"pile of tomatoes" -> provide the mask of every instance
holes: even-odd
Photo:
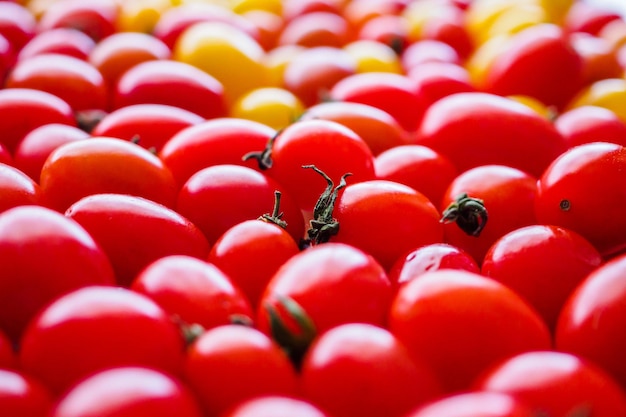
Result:
[[[582,0],[26,0],[0,2],[0,416],[11,417],[625,417],[626,408],[626,21],[618,14]]]

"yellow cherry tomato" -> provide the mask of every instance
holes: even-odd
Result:
[[[118,0],[118,4],[120,8],[117,21],[117,26],[119,31],[124,31],[148,33],[152,32],[162,13],[174,5],[171,0]]]
[[[267,70],[268,84],[269,86],[282,87],[284,86],[283,79],[283,75],[286,67],[293,58],[306,49],[305,47],[298,45],[285,45],[274,48],[265,55],[264,63]]]
[[[267,69],[263,63],[265,52],[255,39],[241,30],[229,24],[220,22],[200,22],[192,25],[181,34],[174,47],[173,54],[174,59],[200,68],[214,77],[222,83],[227,104],[231,105],[241,96],[251,90],[268,85]]]
[[[343,49],[356,61],[356,72],[383,72],[402,73],[402,67],[398,56],[392,48],[387,45],[377,41],[371,40],[357,40],[345,45]]]
[[[495,36],[478,46],[471,56],[470,56],[465,65],[469,73],[472,83],[480,89],[484,86],[487,74],[495,58],[505,50],[512,35],[510,34],[501,34],[496,36]]]
[[[277,130],[284,128],[298,119],[304,111],[304,107],[301,101],[292,93],[285,89],[276,87],[265,87],[250,91],[242,96],[231,108],[231,116],[256,121],[265,124]]]
[[[568,107],[569,109],[588,105],[603,107],[613,111],[620,119],[626,123],[626,79],[622,78],[609,78],[595,82],[581,90],[577,96],[572,100]]]
[[[261,10],[273,13],[278,15],[282,15],[282,0],[231,0],[230,8],[237,13],[244,13],[253,10]]]

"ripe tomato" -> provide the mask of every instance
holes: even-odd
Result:
[[[340,14],[327,11],[316,11],[298,15],[286,21],[278,39],[278,45],[301,45],[309,48],[314,47],[327,46],[340,48],[347,44],[353,37],[352,31],[345,18]]]
[[[359,39],[376,41],[388,46],[401,55],[410,43],[409,38],[409,30],[408,23],[404,17],[400,15],[387,15],[383,14],[378,16],[373,16],[365,22],[359,29],[357,37]]]
[[[184,109],[170,105],[145,103],[147,104],[133,104],[114,110],[103,117],[90,132],[92,136],[114,137],[134,142],[144,148],[157,153],[168,140],[180,131],[188,127],[202,123],[204,119],[200,115]]]
[[[278,38],[284,26],[284,20],[280,13],[281,12],[275,12],[252,6],[249,10],[243,11],[237,11],[237,4],[232,8],[245,19],[249,22],[251,22],[258,33],[258,41],[265,51],[270,51],[276,47],[278,43]],[[256,0],[241,0],[240,3],[248,1],[258,1]]]
[[[172,316],[182,321],[183,325],[200,325],[203,329],[207,329],[235,322],[252,322],[253,315],[250,303],[244,294],[230,277],[212,263],[208,263],[201,259],[186,255],[166,255],[147,265],[134,279],[130,288],[135,291],[148,296]]]
[[[89,110],[104,110],[107,106],[107,92],[105,82],[101,74],[96,67],[81,59],[66,55],[55,53],[48,53],[33,56],[18,62],[7,78],[5,87],[12,88],[28,88],[48,92],[66,101],[74,111]]]
[[[531,417],[534,415],[528,406],[511,395],[497,392],[481,391],[474,391],[465,393],[453,394],[434,400],[419,407],[408,414],[404,417],[474,417],[478,416],[485,417]]]
[[[597,4],[585,2],[574,2],[566,14],[563,23],[564,29],[569,33],[580,32],[592,34],[598,34],[604,26],[613,21],[620,20],[621,18],[620,14],[604,8]]]
[[[474,379],[488,368],[499,361],[517,353],[551,348],[551,338],[548,328],[535,310],[509,288],[489,278],[463,270],[444,269],[423,274],[408,282],[398,290],[390,308],[388,326],[392,333],[401,340],[416,357],[431,366],[447,392],[467,390]]]
[[[408,46],[401,56],[401,62],[404,70],[407,74],[414,68],[428,62],[439,62],[456,64],[460,64],[461,60],[456,50],[445,42],[429,39],[424,39],[416,41]]]
[[[219,118],[205,121],[194,126],[183,129],[164,144],[158,155],[159,157],[172,173],[180,188],[191,176],[202,169],[213,165],[224,164],[236,164],[254,168],[258,166],[253,160],[247,161],[242,160],[243,156],[249,152],[263,148],[276,134],[276,130],[259,122],[235,118]]]
[[[190,389],[176,378],[158,370],[142,367],[125,366],[103,370],[89,376],[72,387],[59,399],[52,410],[51,417],[80,417],[88,415],[127,417],[163,417],[175,415],[182,417],[201,417],[202,413]]]
[[[511,99],[481,92],[467,92],[444,97],[427,109],[416,137],[416,143],[430,147],[450,159],[460,171],[486,164],[502,164],[523,170],[534,176],[540,176],[552,160],[568,148],[563,138],[549,121],[528,107]]]
[[[6,88],[0,90],[0,131],[3,132],[0,140],[12,153],[20,140],[33,129],[47,124],[54,123],[76,126],[72,108],[62,99],[52,94],[37,90],[17,88]]]
[[[379,41],[363,39],[358,39],[347,44],[342,48],[356,60],[357,72],[381,72],[402,73],[402,69],[399,56],[391,47]]]
[[[285,396],[269,395],[252,398],[242,402],[231,409],[222,416],[225,417],[330,417],[327,413],[320,409],[315,405],[302,399],[298,399]]]
[[[89,234],[77,223],[52,210],[43,207],[30,205],[12,208],[0,214],[0,260],[3,266],[2,278],[0,282],[0,327],[16,344],[26,325],[41,308],[60,295],[81,287],[94,284],[114,285],[114,276],[112,268],[106,255]]]
[[[94,194],[80,199],[71,205],[64,214],[84,227],[106,253],[114,269],[118,285],[129,286],[139,272],[149,264],[164,256],[173,255],[185,255],[202,259],[206,257],[209,251],[209,245],[203,234],[195,225],[175,211],[153,201],[136,196],[121,194]]]
[[[474,385],[474,389],[507,393],[525,403],[536,413],[554,416],[593,415],[612,417],[623,416],[626,412],[626,395],[618,384],[604,371],[591,362],[571,354],[547,350],[521,353],[510,357],[495,365],[479,378]]]
[[[624,284],[623,275],[626,264],[626,255],[622,255],[606,263],[590,273],[569,298],[561,311],[556,330],[555,345],[558,350],[569,352],[579,356],[587,358],[600,366],[614,377],[626,390],[626,365],[622,359],[623,350],[626,345],[626,338],[620,330],[626,316],[626,288]]]
[[[427,365],[416,361],[401,342],[387,330],[371,324],[357,323],[350,323],[337,326],[320,335],[310,347],[305,356],[300,373],[303,396],[331,413],[336,417],[377,417],[382,416],[399,417],[418,405],[441,395],[441,388],[439,382]]]
[[[23,336],[19,357],[24,370],[39,379],[56,394],[61,394],[84,378],[98,371],[117,366],[146,366],[175,375],[180,375],[184,356],[184,344],[182,333],[168,314],[149,298],[133,291],[119,287],[87,286],[59,297],[42,309],[30,323]]]
[[[594,246],[575,232],[561,227],[546,225],[531,225],[514,230],[499,238],[488,251],[484,259],[481,270],[483,274],[504,284],[528,301],[541,315],[551,329],[555,328],[558,316],[565,302],[573,291],[588,274],[602,263],[602,257]]]
[[[274,204],[274,193],[277,189],[282,195],[281,210],[284,214],[283,220],[287,222],[286,229],[297,243],[304,235],[304,220],[300,209],[293,198],[285,192],[281,184],[260,172],[248,167],[236,165],[221,164],[212,166],[202,169],[190,177],[180,190],[176,206],[178,212],[200,228],[208,240],[212,244],[227,230],[236,224],[246,220],[255,219],[264,214],[270,212]]]
[[[569,147],[598,141],[615,143],[626,147],[626,122],[622,121],[614,112],[606,108],[597,106],[586,105],[570,109],[558,115],[553,124],[565,139]]]
[[[570,149],[554,160],[539,179],[536,203],[536,216],[539,223],[559,225],[577,232],[590,241],[604,257],[613,255],[626,249],[626,219],[619,208],[626,200],[626,189],[620,185],[626,181],[626,148],[616,144],[601,142],[595,142],[581,145]]]
[[[298,383],[295,371],[286,354],[267,336],[254,328],[238,325],[224,325],[209,330],[201,335],[188,349],[185,364],[185,379],[193,390],[206,415],[217,416],[246,400],[266,395],[296,396]]]
[[[620,78],[623,70],[619,58],[617,51],[607,39],[581,32],[570,35],[570,43],[574,49],[582,59],[583,63],[582,76],[582,85],[588,85],[592,83],[603,79]]]
[[[7,75],[12,69],[15,64],[16,58],[16,53],[11,45],[7,39],[0,33],[0,81],[1,85],[4,85],[4,82]]]
[[[86,60],[89,54],[96,44],[94,40],[86,34],[76,29],[66,28],[61,27],[41,32],[35,36],[19,51],[18,60],[21,61],[33,56],[45,53],[58,53],[72,56],[79,59]]]
[[[0,162],[0,213],[5,211],[13,207],[24,205],[38,205],[45,206],[46,202],[42,191],[38,184],[32,179],[18,169]]]
[[[19,367],[16,352],[12,342],[9,338],[4,332],[5,331],[0,331],[0,369],[16,369]]]
[[[19,370],[0,369],[0,408],[4,417],[40,417],[48,414],[52,408],[54,402],[52,394],[36,379]]]
[[[266,125],[278,130],[284,128],[300,118],[304,110],[304,106],[297,96],[291,92],[283,88],[275,87],[261,87],[263,88],[254,89],[240,97],[231,107],[230,112],[230,117],[252,120]]]
[[[42,168],[40,184],[51,206],[60,211],[64,211],[72,204],[81,198],[92,194],[109,193],[120,193],[140,196],[170,207],[174,207],[178,188],[170,172],[156,156],[149,151],[126,140],[107,137],[93,137],[86,140],[74,141],[60,146],[51,153]]]
[[[206,119],[221,117],[226,115],[222,84],[215,78],[203,71],[189,64],[168,60],[150,60],[135,65],[118,78],[113,94],[113,108],[119,108],[135,104],[164,104],[181,108],[192,112]],[[176,90],[176,94],[171,93]]]
[[[421,103],[421,109],[425,110],[438,100],[442,98],[457,93],[478,91],[471,81],[469,71],[460,65],[454,63],[440,62],[427,62],[416,66],[412,69],[408,71],[407,75],[411,81],[413,86],[413,90]]]
[[[36,35],[37,29],[37,21],[27,8],[22,5],[4,1],[0,3],[0,34],[8,40],[12,48],[16,53]]]
[[[116,29],[115,21],[118,15],[118,6],[116,2],[112,0],[103,0],[91,1],[88,3],[78,0],[70,0],[61,2],[52,2],[49,6],[45,8],[42,15],[40,16],[37,28],[41,32],[45,32],[51,29],[60,27],[77,29],[86,33],[97,42],[115,33]]]

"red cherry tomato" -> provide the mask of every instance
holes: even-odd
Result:
[[[63,212],[72,204],[81,198],[92,194],[111,193],[131,194],[149,199],[169,207],[174,207],[178,188],[170,172],[156,156],[149,151],[126,140],[106,137],[94,137],[87,140],[74,141],[60,146],[51,153],[42,168],[40,184],[45,195],[52,207]]]
[[[461,60],[455,49],[451,46],[444,42],[430,39],[423,39],[414,42],[406,48],[401,57],[401,63],[406,73],[409,73],[414,68],[418,67],[427,62],[439,62],[456,64],[460,64]]]
[[[5,79],[7,75],[12,69],[15,64],[16,58],[16,53],[13,48],[13,47],[6,38],[0,33],[0,84],[4,86]]]
[[[52,408],[54,403],[53,396],[41,382],[34,378],[18,370],[0,369],[0,408],[4,417],[40,417],[48,414]]]
[[[485,417],[530,417],[534,416],[533,412],[528,406],[511,395],[497,392],[479,391],[449,395],[435,400],[421,406],[409,413],[404,417],[474,417],[478,416]]]
[[[378,16],[374,16],[366,21],[361,27],[357,35],[358,39],[371,40],[377,41],[389,46],[397,53],[402,54],[405,49],[410,45],[409,36],[409,29],[405,18],[397,15],[389,15],[383,14]]]
[[[37,31],[37,21],[30,11],[24,5],[4,1],[0,3],[0,34],[8,40],[12,48],[16,53],[20,51],[23,46],[27,44],[29,40],[35,36]]]
[[[142,269],[159,258],[170,255],[185,255],[204,259],[209,251],[209,245],[201,231],[191,222],[173,210],[150,200],[135,196],[120,194],[95,194],[80,199],[70,206],[64,214],[82,225],[105,251],[114,269],[118,285],[128,286]]]
[[[592,34],[599,34],[603,27],[613,21],[621,20],[620,14],[607,9],[598,4],[586,2],[577,2],[572,3],[565,16],[563,23],[564,28],[568,33],[581,32]]]
[[[226,116],[227,112],[223,91],[223,86],[216,78],[194,66],[183,62],[167,60],[149,60],[135,65],[120,76],[115,87],[113,101],[113,108],[119,108],[134,104],[150,103],[155,104],[164,104],[179,107],[197,114],[205,119],[209,119]],[[171,93],[176,90],[176,94]]]
[[[555,119],[554,124],[557,129],[565,139],[569,147],[598,141],[614,143],[618,144],[622,146],[626,146],[626,123],[619,118],[614,112],[606,108],[595,106],[587,105],[573,108],[562,113]]]
[[[200,116],[190,111],[170,105],[145,103],[126,106],[113,111],[104,116],[92,130],[90,135],[113,137],[133,141],[142,147],[151,151],[158,152],[168,140],[180,131],[188,127],[202,123],[204,119]]]
[[[29,325],[23,336],[19,357],[24,370],[39,379],[56,394],[61,394],[84,378],[98,371],[117,366],[146,366],[175,375],[180,375],[184,356],[184,346],[182,334],[169,315],[148,297],[127,289],[117,287],[89,286],[68,293],[56,299],[39,312]]]
[[[623,350],[626,346],[626,337],[620,330],[626,316],[626,286],[623,279],[623,272],[626,267],[626,255],[622,255],[604,264],[589,274],[577,288],[567,301],[562,310],[558,321],[555,338],[555,345],[558,350],[569,352],[579,356],[587,358],[600,366],[614,377],[626,390],[626,364],[623,360]]]
[[[450,159],[460,171],[486,164],[503,164],[520,169],[538,177],[553,160],[568,148],[563,138],[549,121],[527,106],[510,99],[491,94],[479,92],[468,92],[447,96],[436,102],[426,111],[416,138],[417,143],[430,147]]]
[[[621,77],[623,70],[617,51],[612,43],[608,40],[601,37],[579,32],[570,35],[570,44],[583,61],[582,78],[582,85],[587,86],[593,83],[604,79],[619,78]]]
[[[413,85],[413,89],[421,103],[421,108],[425,110],[435,102],[442,98],[457,93],[478,91],[471,81],[469,71],[458,64],[443,62],[427,62],[416,66],[408,71],[407,75]]]
[[[48,53],[38,55],[19,61],[7,78],[6,86],[10,88],[29,88],[44,91],[55,95],[66,101],[74,111],[89,110],[104,110],[107,106],[106,100],[107,91],[102,75],[94,66],[83,60],[67,55],[55,53]]]
[[[225,413],[223,417],[330,417],[327,413],[320,409],[315,405],[304,400],[283,396],[272,396],[268,395],[254,398],[244,401]]]
[[[17,369],[19,365],[18,364],[17,356],[13,343],[6,334],[2,331],[0,331],[0,369]]]
[[[463,270],[444,269],[425,273],[408,282],[398,290],[389,313],[389,328],[408,348],[415,356],[431,366],[447,392],[467,390],[474,379],[495,363],[517,353],[551,348],[551,339],[549,330],[538,314],[521,297],[505,286],[489,278]]]
[[[242,402],[259,396],[274,395],[296,396],[298,382],[295,371],[286,354],[267,336],[254,328],[238,325],[226,325],[211,329],[201,335],[188,349],[185,366],[185,379],[194,391],[206,414],[212,416],[217,416]]]
[[[79,417],[89,415],[127,417],[163,417],[175,415],[182,417],[201,417],[202,413],[190,389],[179,380],[161,371],[142,367],[125,366],[117,368],[107,369],[89,376],[74,386],[60,398],[54,407],[50,417]]]
[[[119,10],[115,1],[107,0],[101,0],[91,1],[87,3],[79,0],[71,0],[60,2],[54,2],[45,9],[38,23],[38,28],[39,32],[45,32],[51,29],[60,27],[77,29],[84,32],[97,42],[116,32],[116,21],[118,16]]]
[[[172,173],[180,187],[194,174],[204,168],[215,165],[224,164],[236,164],[254,168],[258,166],[253,160],[243,161],[243,156],[250,152],[263,148],[276,134],[276,130],[264,124],[249,120],[234,118],[219,118],[205,121],[194,126],[183,129],[166,142],[159,153],[159,157]]]
[[[585,144],[572,148],[557,158],[545,171],[538,181],[538,191],[536,201],[536,216],[539,223],[552,224],[568,228],[580,234],[591,242],[604,257],[626,250],[626,219],[621,209],[626,199],[626,188],[621,186],[626,180],[626,148],[616,144],[601,142]]]
[[[341,13],[341,9],[343,0],[287,0],[283,2],[283,15],[286,20],[291,20],[302,15],[315,12],[322,12]]]
[[[623,416],[626,412],[626,395],[619,385],[603,370],[582,358],[567,353],[552,351],[523,352],[508,358],[490,369],[473,385],[475,389],[507,393],[525,403],[536,413],[542,413],[553,416],[590,415],[600,415],[610,417]]]
[[[430,39],[444,42],[453,47],[461,59],[465,59],[469,57],[474,50],[474,43],[465,25],[465,14],[451,3],[451,7],[443,6],[451,12],[446,11],[439,15],[433,14],[432,18],[426,21],[421,31],[419,39]]]
[[[20,206],[8,210],[0,214],[0,260],[3,266],[2,280],[0,278],[0,327],[13,341],[17,342],[25,326],[40,309],[57,297],[75,289],[94,284],[114,285],[114,277],[112,268],[106,255],[89,234],[77,223],[52,210],[38,206]]]
[[[345,18],[341,14],[325,11],[315,11],[296,16],[286,22],[282,30],[278,39],[278,45],[299,45],[310,48],[324,46],[335,47],[340,48],[347,44],[352,38],[351,28]]]
[[[46,202],[42,191],[38,184],[32,179],[18,169],[0,162],[0,213],[14,207],[24,205],[40,205],[45,206]]]
[[[83,32],[76,29],[66,28],[61,27],[44,31],[39,33],[28,42],[20,51],[18,55],[18,60],[21,61],[36,55],[47,53],[56,53],[68,55],[79,59],[86,60],[89,54],[96,44],[93,39]]]
[[[2,133],[0,140],[12,153],[18,143],[27,133],[36,128],[47,124],[54,123],[76,126],[72,108],[62,99],[52,94],[37,90],[17,88],[8,88],[0,90],[0,129]]]
[[[192,325],[200,325],[203,329],[207,329],[235,322],[252,322],[253,315],[250,303],[244,294],[228,276],[213,264],[188,255],[166,255],[152,262],[141,271],[132,282],[131,289],[147,296],[156,302],[171,315],[181,320],[183,324]]]
[[[388,330],[369,324],[351,323],[337,326],[329,330],[317,338],[309,349],[304,359],[300,373],[303,396],[331,413],[336,417],[377,417],[382,416],[399,417],[418,405],[441,395],[441,388],[439,382],[427,365],[416,361],[401,342]]]

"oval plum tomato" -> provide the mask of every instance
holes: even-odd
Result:
[[[106,255],[89,234],[77,223],[52,210],[43,207],[30,205],[12,208],[0,214],[0,260],[3,266],[2,280],[0,280],[0,327],[16,344],[26,325],[41,308],[60,295],[81,287],[94,284],[113,285],[115,280],[112,268]]]
[[[50,417],[83,417],[89,415],[127,417],[163,417],[175,415],[182,417],[201,417],[202,413],[190,389],[182,382],[176,378],[158,370],[143,367],[123,366],[101,371],[89,376],[72,387],[58,399],[51,412]]]
[[[225,413],[222,417],[331,417],[325,412],[313,404],[302,399],[298,399],[285,396],[270,395],[253,398],[242,402]]]
[[[173,317],[182,321],[183,325],[193,326],[198,325],[206,329],[237,322],[252,323],[253,314],[250,303],[245,295],[231,278],[215,265],[198,258],[186,255],[166,255],[152,262],[141,271],[132,282],[131,289],[147,296],[156,302]]]
[[[340,14],[324,11],[316,11],[299,15],[286,21],[278,39],[278,45],[301,45],[309,48],[323,46],[337,47],[338,48],[342,47],[352,40],[352,31],[345,18]]]
[[[538,314],[529,304],[507,287],[489,278],[463,270],[443,269],[425,273],[408,282],[398,290],[390,309],[388,326],[392,333],[402,341],[415,356],[431,366],[447,392],[467,390],[474,379],[488,368],[499,361],[517,353],[551,348],[551,338],[549,330]]]
[[[188,127],[202,123],[205,119],[196,113],[174,106],[163,104],[153,104],[133,104],[114,110],[103,117],[90,132],[92,136],[114,137],[131,141],[148,150],[158,152],[168,140],[180,131]]]
[[[438,208],[448,186],[459,174],[455,166],[448,158],[425,146],[413,144],[407,144],[390,148],[376,156],[374,163],[377,178],[383,180],[394,181],[409,186],[423,194]]]
[[[439,396],[442,392],[439,382],[427,365],[416,361],[401,342],[388,330],[370,324],[358,323],[350,323],[334,327],[318,337],[310,347],[303,361],[300,373],[303,396],[338,417],[377,417],[382,416],[399,417],[418,405]]]
[[[546,225],[532,225],[516,229],[499,238],[488,251],[484,259],[481,270],[483,274],[504,284],[528,301],[541,315],[548,325],[553,330],[562,307],[573,291],[588,274],[602,263],[602,257],[594,246],[575,232],[561,227]]]
[[[308,108],[299,120],[321,119],[333,121],[342,124],[357,133],[369,147],[373,155],[377,155],[386,150],[399,146],[409,144],[410,138],[392,115],[374,106],[353,102],[323,102]]]
[[[218,416],[242,402],[260,396],[273,395],[296,396],[298,385],[296,373],[285,352],[267,336],[254,328],[238,325],[225,325],[211,329],[204,333],[188,348],[185,364],[185,379],[196,395],[207,416]]]
[[[302,169],[306,165],[314,165],[332,179],[338,179],[346,173],[351,173],[355,181],[366,181],[374,178],[374,158],[371,151],[363,139],[352,130],[335,121],[323,120],[303,120],[290,125],[278,133],[267,145],[264,151],[249,154],[245,157],[258,159],[260,168],[267,170],[267,174],[283,185],[294,198],[302,210],[311,211],[324,190],[323,177],[309,169]]]
[[[38,205],[45,206],[46,204],[43,192],[38,184],[24,173],[18,169],[12,166],[0,162],[0,213],[5,211],[13,207],[24,205]]]
[[[40,184],[51,206],[60,211],[64,211],[72,204],[81,198],[91,194],[108,193],[118,193],[135,195],[149,199],[172,208],[175,204],[178,188],[170,172],[156,156],[149,151],[131,142],[121,139],[106,137],[92,137],[87,140],[75,141],[60,146],[51,153],[42,168]]]
[[[618,144],[622,146],[626,146],[626,122],[622,121],[614,112],[606,108],[597,106],[586,105],[573,108],[566,111],[557,116],[554,125],[564,138],[570,147],[587,143],[600,141],[614,143]]]
[[[626,249],[626,219],[620,208],[626,200],[626,189],[620,185],[626,181],[626,148],[620,145],[602,142],[594,142],[572,148],[557,158],[546,170],[539,180],[536,202],[536,216],[539,223],[552,224],[568,228],[580,234],[592,243],[604,257],[613,255]]]
[[[39,184],[41,170],[46,160],[51,152],[62,144],[85,139],[91,136],[87,132],[75,126],[56,123],[50,123],[38,127],[34,129],[27,134],[18,142],[13,155],[14,162],[14,166],[26,174]]]
[[[40,417],[48,414],[54,405],[54,400],[52,395],[42,383],[34,378],[18,370],[0,369],[0,408],[4,417]]]
[[[259,219],[257,220],[249,220],[236,224],[224,232],[214,244],[207,259],[221,269],[229,277],[231,281],[245,293],[253,308],[257,308],[261,296],[270,279],[282,264],[299,252],[298,244],[286,230],[273,222]]]
[[[538,99],[545,104],[563,108],[572,98],[582,85],[583,77],[583,60],[569,42],[562,28],[554,24],[538,24],[522,30],[510,38],[503,52],[496,57],[489,67],[483,87],[486,91],[500,95],[512,95],[516,94],[527,95]],[[533,73],[542,75],[529,78],[528,74]]]
[[[135,65],[124,73],[116,83],[113,95],[113,109],[135,104],[149,103],[154,104],[164,104],[179,107],[197,114],[205,119],[209,119],[226,116],[227,112],[225,107],[222,84],[216,79],[207,73],[189,64],[170,60],[149,60]],[[176,94],[171,93],[176,90]]]
[[[300,118],[304,110],[304,106],[295,94],[283,88],[275,87],[261,87],[263,88],[254,89],[243,95],[231,106],[230,113],[230,117],[252,120],[265,124],[277,130],[282,129]]]
[[[61,394],[88,375],[108,368],[122,366],[147,366],[175,375],[181,374],[184,355],[184,340],[178,327],[167,313],[148,297],[124,288],[92,285],[65,294],[46,306],[29,324],[23,336],[19,357],[24,370],[39,379],[56,394]]]
[[[24,60],[35,55],[46,53],[58,53],[72,56],[79,59],[86,60],[90,52],[96,44],[94,40],[86,34],[76,29],[66,28],[55,28],[38,34],[29,41],[20,51],[18,55],[18,60]]]
[[[443,98],[427,109],[416,137],[416,143],[430,147],[450,159],[460,171],[481,165],[490,164],[506,165],[523,170],[534,176],[540,176],[551,161],[567,149],[567,144],[563,138],[549,121],[527,106],[510,99],[492,94],[477,92],[457,93]]]
[[[434,400],[416,408],[404,417],[474,417],[478,416],[485,417],[532,417],[535,415],[530,408],[510,395],[505,393],[482,391],[475,391],[450,395]]]
[[[206,121],[184,129],[171,137],[163,146],[158,155],[159,157],[172,173],[178,185],[182,186],[191,176],[202,169],[213,165],[226,164],[236,164],[254,168],[258,166],[253,160],[247,161],[242,160],[243,156],[252,151],[263,148],[276,134],[276,130],[264,124],[249,120],[234,118],[218,118]]]
[[[472,257],[462,249],[453,246],[445,243],[434,243],[421,246],[412,250],[404,256],[399,258],[390,269],[388,275],[391,282],[396,287],[400,286],[426,272],[442,269],[460,269],[475,273],[480,273],[480,269]]]
[[[47,124],[54,123],[76,126],[76,121],[71,107],[63,100],[55,95],[38,90],[18,88],[6,88],[0,90],[0,131],[3,132],[0,141],[13,153],[18,143],[27,133],[36,128]]]
[[[337,325],[354,322],[367,323],[384,327],[387,313],[392,296],[392,288],[385,271],[373,258],[357,248],[341,243],[328,242],[322,245],[314,246],[290,258],[275,273],[268,284],[259,303],[256,321],[258,328],[271,335],[288,350],[292,358],[296,363],[300,361],[309,344],[314,337]]]
[[[306,49],[296,54],[286,63],[282,76],[282,84],[290,91],[297,95],[306,107],[322,102],[328,99],[329,92],[336,83],[346,77],[356,73],[356,62],[344,49],[330,46],[319,46]]]
[[[515,229],[537,223],[534,208],[537,191],[537,182],[536,178],[518,169],[500,165],[483,165],[468,170],[458,175],[449,185],[441,202],[440,208],[443,214],[442,219],[447,224],[444,230],[446,242],[464,250],[472,256],[480,266],[484,257],[489,248],[498,238]],[[487,212],[482,214],[482,209],[474,210],[476,207],[471,203],[463,207],[469,201],[478,202]],[[481,228],[475,229],[477,220]],[[452,218],[447,214],[453,214]]]
[[[103,110],[107,107],[106,100],[107,91],[102,75],[95,67],[84,60],[67,55],[55,53],[48,53],[38,55],[19,61],[6,79],[6,88],[28,88],[48,92],[66,101],[74,111],[89,110]]]
[[[8,40],[12,48],[16,53],[20,51],[24,45],[37,34],[37,23],[36,19],[28,9],[23,5],[4,1],[0,3],[0,34]]]
[[[386,180],[372,180],[348,185],[339,198],[333,214],[334,220],[339,226],[338,233],[331,237],[331,241],[345,243],[358,248],[372,256],[388,271],[398,258],[410,250],[422,245],[443,242],[443,227],[439,220],[440,216],[437,210],[430,200],[419,192],[405,185]]]
[[[209,251],[209,245],[203,234],[195,225],[175,211],[153,201],[136,196],[121,194],[95,194],[80,199],[71,205],[64,214],[84,227],[106,253],[114,269],[118,285],[129,286],[139,272],[149,264],[163,256],[174,255],[186,255],[204,259]]]
[[[610,377],[606,372],[593,363],[574,355],[562,352],[550,351],[523,352],[508,358],[495,365],[480,376],[474,385],[475,389],[509,394],[528,405],[535,413],[553,416],[594,415],[612,417],[623,416],[626,412],[626,395],[617,382]]]
[[[284,213],[283,219],[287,224],[286,229],[297,243],[304,235],[304,219],[299,207],[291,196],[286,193],[281,184],[260,172],[248,167],[236,165],[222,164],[208,167],[200,170],[190,177],[180,190],[176,206],[176,210],[200,228],[210,243],[214,243],[224,232],[236,224],[246,220],[256,219],[266,213],[271,212],[274,205],[274,192],[278,190],[282,195],[280,211]]]
[[[45,8],[43,14],[39,17],[38,28],[38,32],[45,32],[51,29],[60,27],[76,29],[86,33],[97,42],[115,33],[117,29],[115,23],[118,13],[118,6],[116,2],[112,0],[103,0],[91,1],[88,3],[78,0],[70,0],[61,2],[52,2],[49,6]]]
[[[579,356],[587,358],[600,366],[614,377],[626,390],[626,365],[623,360],[623,350],[626,346],[626,338],[620,330],[626,316],[626,289],[623,278],[626,265],[626,255],[621,255],[592,271],[576,289],[567,301],[560,314],[556,330],[555,345],[558,350],[569,352]]]

